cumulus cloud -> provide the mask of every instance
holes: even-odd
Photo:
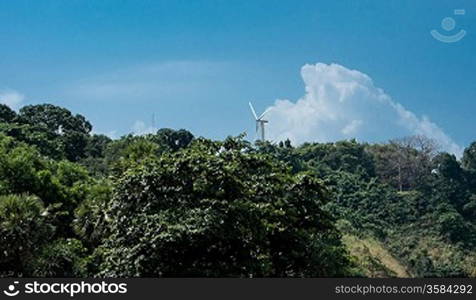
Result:
[[[11,90],[7,90],[5,91],[0,91],[0,103],[6,105],[15,110],[18,110],[23,102],[25,97],[21,94],[15,91]]]
[[[381,89],[375,86],[371,78],[367,75],[356,70],[352,70],[337,64],[328,64],[318,63],[314,65],[304,65],[301,70],[301,75],[305,84],[305,95],[295,102],[288,100],[276,100],[269,113],[268,137],[275,141],[289,138],[292,142],[297,144],[309,141],[325,142],[353,138],[364,141],[384,141],[392,138],[413,135],[424,135],[437,141],[443,149],[460,157],[463,149],[453,141],[440,127],[425,116],[419,117],[395,101]]]
[[[136,121],[132,127],[132,132],[133,130],[134,135],[142,135],[156,133],[158,129],[152,126],[148,126],[142,121],[138,121],[140,120]]]

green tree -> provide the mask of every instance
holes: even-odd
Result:
[[[432,159],[436,156],[438,149],[437,143],[431,139],[417,135],[391,140],[389,143],[380,145],[371,145],[367,147],[374,157],[376,169],[376,174],[382,183],[386,183],[396,188],[400,191],[405,191],[417,188],[426,178],[430,174],[432,166]]]
[[[4,122],[8,123],[13,121],[16,117],[17,116],[15,112],[11,108],[4,104],[0,104],[0,123]]]
[[[71,161],[77,161],[85,157],[87,144],[89,139],[89,134],[92,129],[92,125],[81,115],[74,115],[67,109],[49,104],[42,104],[40,105],[28,105],[20,109],[19,118],[20,123],[27,124],[32,127],[39,128],[53,136],[59,146],[63,157]]]
[[[460,214],[453,210],[448,209],[448,211],[442,212],[439,216],[437,224],[439,227],[442,234],[443,235],[447,236],[450,240],[455,242],[459,241],[463,241],[467,236],[468,232],[468,228],[466,223],[464,219]]]
[[[91,186],[86,197],[75,210],[74,230],[80,237],[84,244],[92,248],[98,247],[110,234],[109,230],[108,221],[107,210],[111,201],[112,195],[112,188],[111,183],[107,180],[103,180]]]
[[[329,143],[321,144],[317,143],[311,144],[306,143],[296,149],[296,152],[306,164],[308,168],[317,172],[322,176],[332,173],[334,171],[344,171],[358,174],[368,179],[374,176],[375,172],[375,166],[371,155],[365,150],[365,145],[357,143],[354,139],[349,141],[339,141],[335,143]]]
[[[236,140],[230,139],[222,143],[199,139],[191,146],[174,153],[167,153],[154,160],[147,160],[126,172],[118,181],[108,214],[110,218],[111,234],[103,246],[105,260],[101,267],[101,276],[228,276],[251,277],[274,276],[342,276],[346,273],[349,262],[332,218],[323,208],[328,199],[321,183],[311,174],[291,174],[289,168],[266,155],[247,153]]]
[[[0,197],[0,235],[1,239],[0,246],[0,277],[5,276],[26,276],[30,275],[28,272],[29,266],[42,245],[48,242],[53,230],[45,211],[43,204],[38,197],[27,195],[4,195]]]
[[[38,196],[45,205],[52,207],[51,211],[55,216],[54,223],[59,234],[64,234],[68,235],[72,234],[71,223],[74,217],[74,211],[79,204],[86,198],[89,191],[88,187],[93,184],[93,180],[84,168],[77,164],[67,161],[54,161],[43,157],[33,148],[22,143],[17,142],[11,138],[0,135],[0,194],[21,194],[26,193]]]
[[[170,151],[176,151],[185,147],[189,145],[194,138],[193,134],[186,130],[182,129],[178,130],[174,130],[169,128],[165,128],[158,130],[156,134],[151,137],[153,141],[160,145],[162,147]]]
[[[86,155],[87,157],[98,158],[103,158],[105,155],[106,150],[108,145],[112,142],[112,139],[105,135],[99,134],[95,134],[90,136],[87,142],[86,149],[85,147]]]
[[[32,276],[37,277],[81,277],[87,275],[87,250],[78,239],[59,239],[43,246],[38,252],[29,267]]]
[[[156,143],[152,142],[147,138],[143,137],[139,137],[133,141],[132,141],[125,146],[122,150],[119,158],[112,163],[111,170],[113,174],[119,175],[125,172],[127,169],[140,164],[145,160],[153,158],[156,158],[160,155],[161,149]]]
[[[467,169],[476,171],[476,142],[472,142],[470,146],[465,149],[464,152],[462,160],[462,166]]]
[[[37,172],[42,169],[46,168],[46,164],[39,156],[35,150],[21,143],[16,143],[14,139],[0,135],[0,194],[20,193],[29,193],[33,194],[41,188],[41,186],[37,176]]]
[[[472,194],[468,202],[463,206],[463,215],[473,222],[476,222],[476,194]]]
[[[59,138],[59,135],[54,132],[46,130],[44,127],[34,125],[15,123],[0,123],[0,133],[13,138],[17,141],[20,141],[34,147],[42,154],[55,159],[60,159],[64,157],[62,142]]]
[[[20,121],[34,125],[41,125],[52,131],[58,132],[65,131],[74,131],[87,134],[92,130],[92,125],[86,120],[84,116],[78,114],[74,115],[68,110],[64,108],[50,104],[40,104],[38,105],[28,105],[21,108],[19,114]]]

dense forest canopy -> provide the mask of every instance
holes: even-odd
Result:
[[[130,276],[287,277],[360,276],[379,277],[476,276],[476,141],[467,147],[461,160],[440,150],[435,142],[422,136],[405,137],[380,144],[360,143],[354,140],[331,143],[308,143],[296,146],[287,141],[249,143],[240,136],[218,141],[195,137],[186,130],[160,129],[156,133],[141,136],[127,135],[114,140],[104,135],[91,134],[92,126],[85,118],[64,108],[48,104],[25,106],[17,112],[0,103],[0,272],[0,276],[43,276],[47,277],[106,276],[119,277]]]

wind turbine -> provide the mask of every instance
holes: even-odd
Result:
[[[259,130],[260,131],[261,139],[261,141],[265,142],[265,124],[269,122],[268,121],[263,119],[264,115],[271,109],[271,107],[267,109],[258,117],[252,104],[249,101],[249,105],[252,113],[255,119],[256,123],[256,133],[257,135]]]

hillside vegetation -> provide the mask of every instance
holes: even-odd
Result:
[[[351,140],[332,143],[308,143],[294,147],[289,141],[250,144],[241,137],[231,137],[219,142],[195,137],[186,130],[160,129],[156,133],[143,136],[127,135],[115,140],[103,135],[91,134],[92,126],[84,117],[57,106],[44,104],[26,106],[16,112],[0,104],[0,276],[49,277],[103,276],[108,277],[144,276],[151,277],[323,277],[342,276],[391,277],[476,277],[476,141],[467,147],[461,160],[440,150],[435,142],[422,136],[406,137],[380,144],[361,143]]]

